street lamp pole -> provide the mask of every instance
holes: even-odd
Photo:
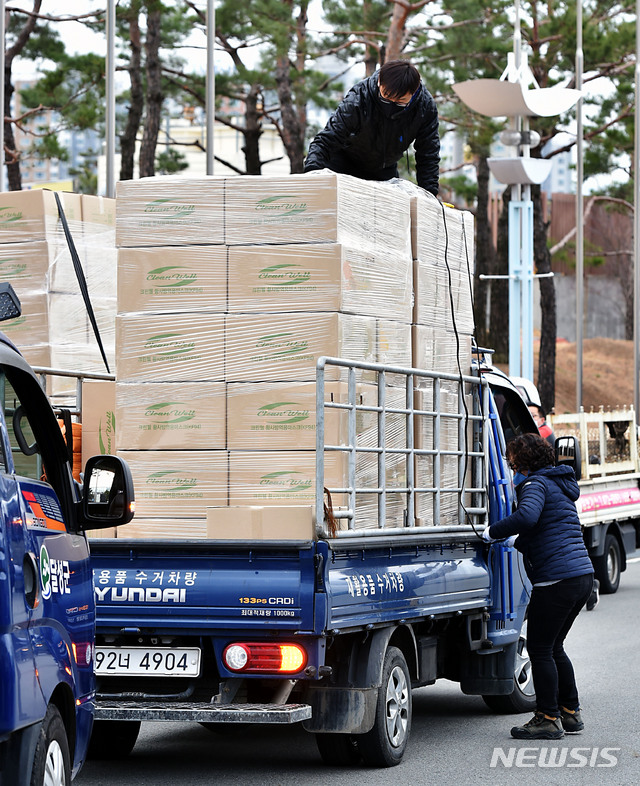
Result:
[[[576,103],[576,120],[577,124],[576,139],[577,160],[576,167],[576,319],[576,412],[581,410],[583,399],[583,337],[584,315],[584,261],[583,168],[583,133],[582,96]],[[577,17],[575,75],[576,89],[581,91],[583,82],[582,14],[582,0],[577,0]]]
[[[115,195],[115,35],[116,17],[115,0],[108,0],[107,4],[106,27],[107,48],[106,55],[106,189],[106,196],[112,199]]]
[[[214,175],[214,135],[215,113],[215,69],[214,62],[215,40],[215,11],[214,0],[207,0],[207,21],[206,25],[207,45],[206,103],[206,175]]]

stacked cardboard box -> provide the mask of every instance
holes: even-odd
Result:
[[[116,412],[119,450],[130,462],[137,491],[136,529],[127,527],[127,536],[193,536],[205,530],[206,506],[261,506],[303,505],[315,502],[315,361],[322,355],[411,366],[412,276],[409,198],[393,189],[329,173],[282,178],[154,179],[119,184],[117,197],[118,291]],[[326,484],[339,488],[348,486],[347,454],[327,454]],[[327,441],[342,446],[347,442],[346,410],[327,414]],[[327,394],[337,401],[346,401],[345,376],[332,366],[327,373]],[[358,455],[357,480],[371,486],[377,463],[374,453]],[[373,496],[360,502],[359,516],[375,527],[378,500]],[[359,401],[375,396],[372,373],[359,375]],[[358,412],[358,431],[371,431],[376,415]],[[393,459],[388,474],[404,477],[402,459]],[[177,528],[173,516],[186,523]]]
[[[442,230],[429,206],[392,184],[368,182],[326,172],[282,178],[155,178],[118,184],[116,226],[119,276],[118,283],[116,416],[118,449],[132,467],[137,493],[137,517],[127,528],[127,537],[196,537],[221,530],[206,518],[206,508],[244,509],[250,530],[259,509],[315,504],[315,384],[317,358],[327,356],[457,373],[468,373],[473,322],[470,291],[466,287],[466,254],[473,255],[472,225],[468,215],[445,209],[448,223],[456,224],[447,248],[449,268],[442,265]],[[358,374],[356,427],[358,451],[355,482],[357,488],[378,488],[378,426],[376,374]],[[406,418],[404,413],[385,412],[386,454],[387,524],[403,525],[407,495],[392,490],[406,487]],[[421,484],[431,487],[438,473],[449,488],[458,488],[458,458],[453,454],[436,466],[431,455],[416,468]],[[346,452],[325,452],[325,486],[344,490],[350,485]],[[348,445],[347,409],[326,410],[326,445]],[[356,514],[357,528],[378,527],[378,494],[358,494]],[[337,367],[327,367],[326,398],[339,404],[348,400],[345,376]],[[441,450],[458,451],[459,420],[442,418],[440,428]],[[433,417],[417,420],[414,439],[428,450],[433,446]],[[406,394],[388,374],[385,406],[402,410]],[[440,496],[445,524],[457,513],[457,493]],[[441,391],[440,401],[457,414],[457,385],[452,382]],[[416,510],[420,518],[433,524],[431,494]],[[417,405],[430,410],[428,382],[417,393]],[[450,292],[458,318],[458,340],[448,317]],[[348,505],[347,496],[338,490],[332,501],[337,508]]]
[[[474,248],[474,228],[472,214],[446,206],[426,192],[417,191],[412,201],[412,250],[414,258],[414,322],[412,330],[413,362],[416,367],[459,376],[469,374],[471,363],[471,340],[474,330],[473,298]],[[458,524],[460,497],[457,491],[465,465],[458,456],[468,448],[471,429],[452,416],[465,411],[472,413],[472,403],[469,388],[465,390],[463,407],[459,402],[459,384],[450,380],[437,386],[429,380],[423,380],[416,397],[417,407],[429,411],[433,408],[435,395],[439,396],[439,409],[444,415],[439,422],[439,434],[436,439],[433,419],[419,417],[415,438],[417,447],[438,453],[419,457],[416,461],[416,481],[419,487],[449,489],[438,494],[417,494],[416,514],[420,524],[431,524],[435,519],[434,509],[439,509],[438,524]]]
[[[3,323],[3,330],[17,343],[31,365],[104,373],[105,368],[91,328],[58,211],[54,193],[43,190],[0,193],[0,280],[11,282],[21,301],[22,317]],[[115,357],[116,265],[114,237],[114,201],[68,193],[59,193],[63,209],[84,270],[106,353],[112,365]],[[56,379],[49,392],[55,395],[75,392],[75,383]],[[107,215],[111,215],[111,228],[106,227]]]

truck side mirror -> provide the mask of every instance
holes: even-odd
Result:
[[[82,529],[99,529],[117,526],[128,523],[134,517],[135,501],[132,476],[128,464],[119,457],[108,455],[91,457],[87,462],[84,475],[82,506]]]
[[[582,464],[581,453],[579,443],[576,437],[571,435],[565,436],[557,436],[555,442],[556,465],[567,464],[573,468],[576,476],[577,481],[581,479],[582,469]]]

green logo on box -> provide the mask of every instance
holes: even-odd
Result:
[[[187,270],[182,266],[167,266],[154,269],[147,273],[147,281],[154,283],[158,288],[178,288],[193,285],[197,280],[197,274],[193,272],[182,273],[178,271]]]
[[[195,487],[199,484],[196,478],[192,478],[180,477],[177,470],[171,470],[167,471],[162,471],[150,474],[147,478],[147,484],[153,486],[160,486],[162,492],[167,492],[186,491]]]
[[[157,217],[171,221],[182,219],[191,216],[195,211],[195,204],[180,204],[175,202],[169,198],[160,199],[154,200],[146,205],[143,212],[152,214]]]
[[[262,269],[258,275],[258,279],[267,279],[272,286],[289,287],[305,283],[310,279],[311,273],[307,270],[301,270],[299,265],[289,264],[278,264]]]
[[[11,206],[5,207],[0,207],[0,223],[7,224],[19,221],[23,219],[23,212]]]
[[[303,339],[301,340],[291,339],[291,333],[278,333],[276,334],[268,334],[260,338],[257,343],[257,348],[263,350],[270,350],[272,358],[287,356],[297,355],[308,350],[308,341]]]
[[[260,485],[275,488],[281,493],[298,493],[306,490],[310,488],[312,484],[311,480],[298,477],[301,473],[294,471],[278,471],[261,476],[260,481]]]
[[[260,211],[269,211],[278,212],[281,217],[302,213],[306,211],[308,206],[305,202],[296,202],[296,197],[289,195],[279,195],[265,198],[257,202],[255,210]]]
[[[169,424],[185,422],[191,420],[195,417],[195,410],[189,409],[183,402],[162,402],[153,404],[147,405],[145,409],[145,417],[153,418],[152,422]]]
[[[103,428],[102,420],[100,420],[98,434],[100,453],[104,455],[114,453],[112,441],[116,431],[115,424],[115,413],[112,411],[107,411],[105,415],[105,420],[104,433]]]
[[[7,259],[0,261],[0,279],[13,279],[21,277],[28,272],[26,263],[21,262],[16,259]]]
[[[277,419],[279,424],[292,424],[307,420],[309,417],[309,410],[301,408],[294,402],[276,402],[260,407],[257,412],[258,417],[266,417],[272,419]]]
[[[174,356],[187,353],[191,351],[196,347],[194,341],[187,341],[177,333],[164,333],[149,337],[146,342],[145,347],[150,351],[166,357]]]

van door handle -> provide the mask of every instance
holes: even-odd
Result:
[[[39,602],[39,586],[37,561],[35,555],[28,551],[24,556],[23,563],[23,574],[25,597],[27,604],[31,609],[35,609]]]

